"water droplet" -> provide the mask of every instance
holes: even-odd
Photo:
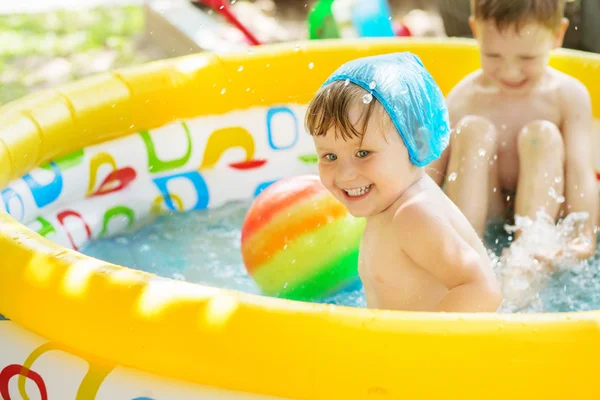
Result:
[[[373,81],[371,81],[369,85],[369,88],[372,90],[376,88],[376,83]]]
[[[346,79],[344,85],[344,86],[348,86],[350,82],[350,80],[348,79]]]
[[[243,66],[239,66],[237,70],[239,72],[243,71],[244,67]]]
[[[226,6],[222,5],[219,7],[219,10],[223,10],[225,7]]]
[[[220,93],[222,95],[226,93],[226,89],[224,88],[223,88]]]
[[[231,0],[230,3],[231,5],[232,3],[232,5],[236,3],[237,0]]]
[[[294,47],[295,52],[296,51],[299,51],[300,49],[300,45],[298,44],[297,43]]]
[[[453,182],[451,181],[455,181],[457,178],[457,174],[456,172],[452,172],[448,177],[448,181]]]
[[[496,193],[497,192],[497,188],[495,186],[493,189],[493,193]]]
[[[364,104],[369,104],[373,99],[373,98],[372,94],[368,93],[363,96],[362,100]]]
[[[246,92],[249,92],[250,90],[249,86],[246,90]]]
[[[484,157],[486,154],[486,153],[485,149],[481,148],[478,150],[478,154],[480,157]]]
[[[247,52],[250,56],[251,55],[253,54],[253,49],[251,48],[249,48]]]
[[[178,272],[172,274],[172,278],[175,280],[185,281],[186,280],[185,276],[180,273],[176,273]]]
[[[555,183],[560,183],[562,180],[562,178],[560,177],[556,177],[554,180]]]
[[[308,65],[308,67],[309,69],[313,69],[314,67],[314,62],[310,62]]]
[[[507,130],[508,127],[507,124],[502,124],[501,127],[502,130]]]
[[[132,124],[132,126],[131,124],[129,128],[132,129],[134,128],[134,124]]]

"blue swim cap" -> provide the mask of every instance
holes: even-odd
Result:
[[[408,52],[402,52],[361,58],[347,62],[337,69],[326,81],[323,86],[336,81],[348,81],[360,86],[377,99],[389,115],[407,147],[410,160],[416,166],[422,167],[439,158],[449,143],[450,129],[447,106],[443,94],[431,75],[424,66],[418,56]]]

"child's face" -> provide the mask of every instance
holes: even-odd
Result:
[[[356,217],[369,217],[380,213],[390,206],[413,181],[416,169],[410,162],[407,149],[393,124],[379,104],[374,111],[367,126],[362,142],[360,138],[353,138],[346,141],[340,137],[336,139],[334,128],[330,128],[326,135],[313,137],[319,158],[319,170],[321,182],[334,196],[346,206],[351,214]],[[349,111],[350,122],[359,130],[362,126],[360,106],[354,106]]]
[[[485,75],[499,85],[501,90],[508,93],[522,93],[533,87],[539,80],[543,74],[548,62],[550,51],[561,46],[566,24],[555,32],[535,22],[526,24],[518,32],[513,26],[499,31],[494,21],[477,21],[470,19],[471,26],[480,48],[482,69]]]

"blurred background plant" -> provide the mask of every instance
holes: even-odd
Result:
[[[92,74],[124,66],[142,63],[164,57],[160,51],[144,34],[144,16],[141,4],[127,6],[105,6],[88,9],[58,10],[31,14],[25,13],[0,15],[0,104],[19,98],[30,92],[57,85]]]

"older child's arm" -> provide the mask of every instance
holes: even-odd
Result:
[[[428,271],[445,285],[450,290],[437,306],[435,311],[444,312],[495,312],[499,308],[502,296],[493,272],[488,267],[476,251],[457,235],[455,231],[425,210],[413,207],[397,218],[396,225],[401,247],[407,256],[424,269]]]
[[[574,79],[561,89],[561,100],[565,118],[562,128],[566,151],[565,182],[565,196],[569,212],[585,212],[590,215],[585,227],[586,245],[574,245],[578,257],[586,258],[594,254],[596,243],[593,231],[598,219],[598,195],[593,160],[592,119],[592,113],[590,96],[585,85]]]

